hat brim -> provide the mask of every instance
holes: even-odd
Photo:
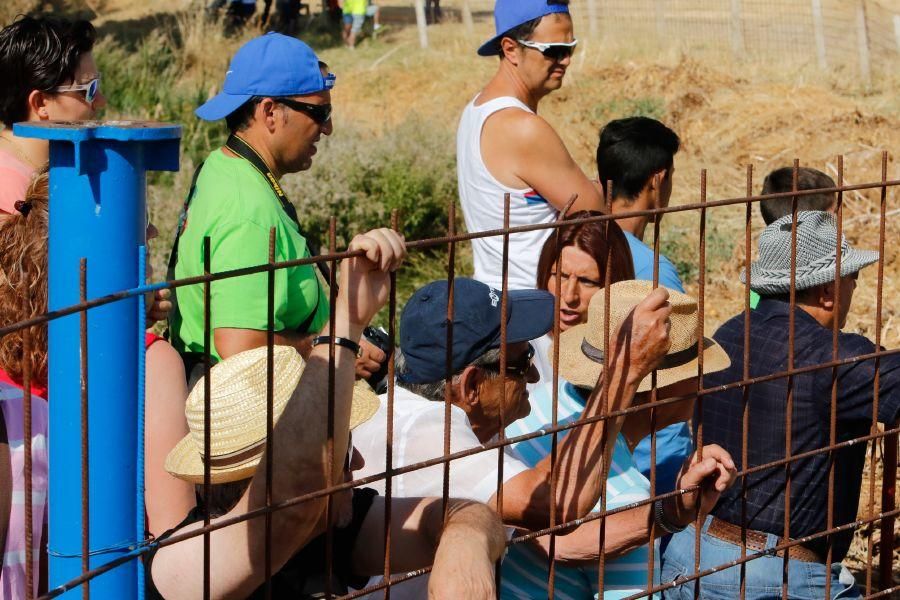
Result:
[[[494,37],[481,45],[477,51],[477,54],[484,57],[500,55],[500,42],[505,35],[501,34]]]
[[[548,291],[527,289],[525,290],[508,290],[508,299],[509,303],[506,335],[508,344],[533,340],[547,333],[553,325],[554,307],[554,298]],[[498,333],[498,344],[500,338]]]
[[[240,94],[238,95],[221,92],[212,98],[195,110],[195,115],[203,120],[210,121],[214,121],[226,118],[254,96],[247,94]]]
[[[587,332],[587,324],[581,324],[568,330],[561,335],[559,358],[559,373],[561,378],[578,387],[593,388],[602,375],[603,365],[588,358],[581,350],[581,344]],[[674,367],[657,370],[657,389],[665,387],[698,376],[699,357]],[[704,338],[703,363],[703,373],[706,375],[727,369],[731,364],[730,358],[721,346],[711,338]],[[649,391],[652,386],[652,376],[648,375],[641,381],[637,393]]]
[[[168,454],[164,468],[172,475],[186,481],[197,484],[204,484],[204,461],[196,446],[192,435],[188,434]],[[372,418],[380,407],[379,398],[365,381],[358,381],[354,386],[349,427],[351,431]],[[211,484],[217,484],[233,482],[251,478],[254,474],[265,451],[265,445],[260,445],[258,453],[248,457],[245,462],[235,465],[210,469]]]
[[[751,281],[751,289],[762,295],[774,295],[790,293],[791,283],[790,273],[779,270],[775,271],[762,269],[758,262],[753,262],[750,269]],[[850,249],[843,254],[841,264],[841,276],[845,277],[858,272],[864,268],[873,264],[879,260],[879,253],[874,251]],[[823,261],[823,266],[810,273],[795,277],[795,289],[799,291],[828,283],[834,282],[835,264],[833,260]],[[746,282],[746,270],[741,272],[741,281]]]

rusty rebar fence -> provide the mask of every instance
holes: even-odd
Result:
[[[794,165],[794,191],[766,196],[753,195],[754,173],[748,166],[745,197],[708,200],[706,173],[701,174],[698,202],[678,206],[489,231],[457,234],[455,205],[448,206],[448,236],[407,242],[410,252],[447,249],[446,273],[451,292],[448,310],[447,348],[453,347],[453,281],[458,274],[457,245],[477,238],[500,237],[504,240],[503,278],[506,282],[510,237],[525,231],[548,230],[557,235],[562,227],[591,222],[601,223],[628,217],[684,213],[697,216],[700,235],[696,241],[699,307],[697,416],[696,450],[703,452],[703,403],[705,396],[733,389],[746,392],[754,385],[786,378],[788,385],[785,457],[765,464],[749,465],[748,450],[754,443],[750,436],[746,401],[743,418],[742,456],[735,458],[742,495],[746,499],[746,480],[752,475],[773,470],[784,470],[787,486],[783,540],[775,547],[757,552],[747,546],[747,526],[741,526],[741,559],[701,571],[699,557],[700,515],[697,522],[694,571],[674,581],[653,581],[655,553],[649,552],[647,589],[631,598],[650,597],[676,585],[692,585],[697,597],[701,578],[733,566],[744,570],[750,561],[782,553],[785,573],[782,597],[788,598],[787,575],[791,549],[821,539],[827,540],[827,562],[831,562],[831,536],[863,527],[880,528],[881,535],[876,579],[875,545],[870,534],[866,551],[864,582],[859,582],[867,598],[895,597],[900,588],[894,578],[892,559],[895,544],[897,451],[899,424],[893,423],[878,429],[879,378],[873,381],[872,425],[868,434],[839,441],[836,436],[837,377],[833,378],[828,446],[792,455],[791,435],[792,381],[798,375],[874,360],[876,367],[883,357],[898,355],[900,349],[882,349],[887,221],[897,210],[888,210],[889,190],[900,190],[900,179],[888,179],[888,153],[882,155],[880,181],[845,186],[842,159],[838,158],[838,181],[834,188],[797,191],[798,161]],[[710,211],[724,207],[745,207],[743,247],[745,267],[749,268],[752,252],[752,209],[755,204],[776,198],[791,198],[795,217],[799,198],[809,194],[832,193],[837,195],[838,248],[843,230],[843,200],[845,193],[867,191],[878,195],[877,207],[879,260],[874,319],[875,352],[845,359],[838,354],[838,324],[834,326],[832,361],[799,367],[794,364],[794,324],[791,316],[788,370],[751,377],[748,365],[749,347],[746,343],[743,380],[712,388],[703,387],[704,310],[709,303],[705,282],[707,265],[707,218]],[[430,567],[399,575],[390,573],[392,478],[437,464],[443,467],[443,503],[446,512],[450,493],[450,474],[455,460],[545,436],[552,436],[550,527],[515,535],[508,544],[519,544],[550,535],[549,596],[554,597],[554,537],[580,525],[599,520],[601,527],[598,542],[600,594],[604,588],[604,521],[611,516],[670,497],[697,491],[697,486],[656,494],[656,469],[651,467],[650,498],[607,511],[605,486],[601,487],[601,510],[561,524],[556,519],[557,437],[581,426],[645,411],[653,424],[656,410],[684,398],[657,399],[655,371],[649,403],[563,424],[557,421],[559,350],[553,351],[553,426],[524,435],[506,438],[504,414],[500,416],[500,436],[482,447],[450,452],[450,397],[445,398],[444,455],[398,468],[393,462],[394,340],[397,329],[397,276],[391,275],[387,322],[391,349],[386,404],[388,418],[385,472],[348,482],[327,481],[326,488],[289,499],[272,501],[273,464],[279,459],[267,443],[266,505],[239,516],[212,520],[207,513],[202,527],[158,541],[147,538],[127,554],[89,571],[87,556],[90,551],[88,519],[83,520],[83,574],[62,587],[50,590],[41,598],[53,598],[80,585],[86,599],[91,580],[156,548],[204,536],[204,597],[210,597],[210,533],[254,518],[266,520],[265,574],[267,587],[272,577],[271,520],[273,513],[317,499],[327,499],[327,549],[333,546],[333,512],[330,501],[336,493],[384,480],[386,501],[383,581],[345,596],[351,599],[382,590],[387,599],[392,585],[429,573]],[[328,254],[286,262],[275,262],[275,234],[272,230],[267,264],[213,274],[208,243],[204,254],[205,270],[202,276],[153,284],[97,298],[84,297],[84,282],[89,275],[88,265],[81,265],[82,302],[0,329],[0,337],[20,332],[27,349],[33,328],[67,315],[82,314],[82,422],[87,423],[88,400],[86,392],[88,331],[86,315],[94,308],[161,289],[200,285],[204,287],[205,452],[210,450],[210,354],[211,342],[210,287],[224,279],[267,273],[268,314],[267,435],[273,431],[274,274],[279,270],[318,263],[330,264],[330,308],[333,315],[338,294],[334,278],[340,260],[362,254],[337,251],[335,225],[332,219]],[[791,470],[799,461],[826,454],[830,460],[827,528],[805,538],[790,539]],[[836,525],[833,520],[835,496],[834,453],[857,444],[869,444],[869,479],[862,493],[863,514],[852,522]],[[32,412],[24,410],[26,495],[25,512],[30,524],[32,512],[30,433]],[[331,341],[329,377],[328,460],[333,465],[335,370],[335,346]],[[880,510],[875,509],[876,452],[880,447],[883,466]],[[660,223],[655,219],[653,248],[656,259],[653,286],[659,281]],[[497,501],[502,513],[503,497],[503,454],[499,451]],[[506,339],[501,333],[500,373],[505,385],[507,360]],[[745,314],[751,315],[749,276],[741,291]],[[26,580],[32,582],[32,543],[27,539]],[[87,430],[82,428],[84,474],[89,467]],[[501,323],[506,323],[508,293],[505,285],[501,293]],[[30,363],[23,360],[25,396],[29,396]],[[209,496],[210,464],[206,460],[203,486]],[[796,274],[796,242],[791,252],[792,282]],[[448,382],[452,376],[450,356],[434,358],[445,361]],[[656,459],[656,432],[651,432],[651,458]],[[649,543],[651,548],[660,535],[651,526]],[[82,491],[85,514],[90,500],[86,485]],[[399,215],[394,214],[390,226],[401,231]],[[328,556],[326,582],[335,568]],[[502,560],[497,566],[498,586],[503,574]],[[791,309],[797,300],[793,287],[790,296]],[[560,332],[558,309],[553,331]],[[508,196],[505,203],[507,226],[510,207]],[[791,234],[796,241],[796,217]],[[605,337],[611,336],[607,319]],[[36,592],[28,586],[28,598]],[[749,323],[744,333],[749,340]]]

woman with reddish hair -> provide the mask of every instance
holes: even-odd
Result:
[[[559,324],[561,332],[587,321],[587,312],[590,299],[607,284],[607,269],[610,284],[636,278],[628,242],[620,227],[612,220],[581,223],[561,227],[557,233],[552,233],[543,246],[538,264],[536,287],[550,292],[559,298]],[[552,331],[532,343],[535,348],[534,363],[540,375],[539,385],[553,381]],[[596,211],[580,211],[568,216],[566,221],[574,221],[603,215]]]

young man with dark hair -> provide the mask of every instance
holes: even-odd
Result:
[[[657,120],[645,117],[633,117],[610,121],[601,131],[596,156],[600,182],[611,201],[610,210],[614,214],[668,207],[672,190],[674,158],[680,147],[680,140],[676,133]],[[685,423],[679,422],[660,430],[656,437],[656,493],[672,492],[680,467],[693,450],[690,432]],[[652,280],[654,275],[654,250],[642,241],[647,225],[661,219],[662,215],[624,217],[616,220],[629,242],[636,280]],[[668,258],[661,254],[658,258],[658,284],[667,288],[684,293],[683,285],[675,267]],[[649,478],[651,466],[651,440],[647,437],[636,448],[634,454],[635,463],[643,474]]]
[[[699,557],[695,557],[696,530],[691,527],[673,537],[663,563],[663,581],[672,581],[689,574],[719,566],[700,580],[699,598],[734,598],[745,591],[748,598],[780,598],[784,580],[789,598],[825,598],[826,581],[831,580],[830,598],[860,598],[852,576],[841,564],[853,540],[853,527],[825,536],[818,535],[830,528],[852,524],[856,519],[867,444],[858,443],[830,452],[816,452],[832,444],[864,437],[871,432],[874,419],[893,427],[900,415],[900,357],[896,354],[861,360],[878,348],[862,335],[842,331],[850,311],[859,271],[879,260],[879,252],[854,249],[845,239],[839,246],[835,215],[819,211],[798,212],[795,238],[792,214],[768,225],[759,238],[759,258],[741,278],[763,297],[753,314],[741,312],[722,325],[712,336],[730,356],[730,368],[704,377],[703,388],[721,390],[706,396],[702,414],[695,413],[694,427],[702,426],[703,442],[720,445],[735,456],[747,449],[745,484],[725,492],[701,527]],[[666,599],[695,598],[694,581],[666,591]],[[801,372],[747,386],[734,385],[745,380],[745,367],[750,380],[786,372],[789,366]],[[720,568],[740,559],[745,543],[747,556],[770,550],[769,554],[747,562],[745,573],[738,567]],[[789,478],[779,460],[810,454],[792,463]],[[792,540],[805,540],[790,547],[785,574],[785,549],[773,550]],[[808,369],[832,362],[836,347],[840,367]],[[795,307],[788,302],[792,285],[795,290]],[[841,252],[841,273],[836,273],[837,252]],[[795,277],[791,277],[793,246],[795,250]],[[775,463],[774,467],[758,470],[758,466]],[[833,468],[834,491],[829,480]]]
[[[97,33],[90,23],[82,20],[74,21],[48,16],[24,16],[0,31],[0,80],[3,84],[0,94],[0,121],[4,125],[0,135],[0,215],[17,212],[16,203],[23,200],[34,173],[49,159],[49,143],[45,140],[16,137],[12,130],[13,123],[27,121],[68,120],[90,120],[107,101],[100,91],[100,76],[92,55]]]
[[[270,232],[274,229],[275,262],[306,259],[311,253],[301,231],[296,211],[278,182],[284,175],[310,169],[321,136],[332,134],[331,93],[335,77],[304,42],[281,34],[271,33],[252,39],[238,50],[226,74],[222,92],[195,111],[202,120],[225,120],[232,133],[223,147],[212,152],[199,170],[181,219],[170,268],[177,279],[204,274],[204,239],[209,237],[212,272],[219,272],[269,263]],[[212,358],[217,361],[247,350],[266,345],[269,322],[267,274],[219,280],[211,286]],[[295,347],[305,357],[310,351],[312,341],[329,318],[329,303],[325,285],[312,265],[302,265],[275,272],[274,321],[276,343]],[[189,376],[204,351],[204,297],[201,285],[178,288],[176,308],[169,323],[173,345],[184,356]],[[360,377],[367,377],[378,370],[386,354],[365,341],[357,364]]]
[[[468,231],[473,232],[500,229],[504,223],[504,195],[510,195],[510,227],[554,222],[574,193],[578,196],[570,211],[601,210],[604,205],[599,190],[580,169],[551,125],[537,114],[539,101],[560,87],[577,44],[567,0],[498,0],[494,10],[496,35],[479,48],[479,55],[500,57],[497,72],[488,84],[464,109],[457,132],[457,156],[460,201]],[[551,230],[512,234],[509,240],[509,288],[514,289],[535,288],[539,252]],[[474,278],[496,288],[502,288],[503,239],[499,236],[473,240]]]

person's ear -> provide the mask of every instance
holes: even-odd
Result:
[[[47,105],[47,101],[48,95],[40,90],[32,90],[27,97],[28,110],[30,119],[35,118],[39,120],[49,120],[50,117]]]
[[[479,403],[480,388],[484,378],[484,374],[478,367],[468,366],[462,371],[458,377],[459,380],[457,385],[458,397],[458,401],[464,404],[468,407],[473,407]]]
[[[274,132],[276,125],[279,121],[280,117],[277,113],[278,104],[272,98],[265,98],[257,104],[255,112],[254,118],[265,125],[270,134]]]
[[[835,282],[830,282],[820,286],[816,293],[818,297],[820,306],[830,311],[834,310],[836,306],[836,291],[837,293]]]
[[[502,56],[512,64],[515,66],[519,66],[519,45],[513,38],[505,37],[500,40],[500,48]]]

